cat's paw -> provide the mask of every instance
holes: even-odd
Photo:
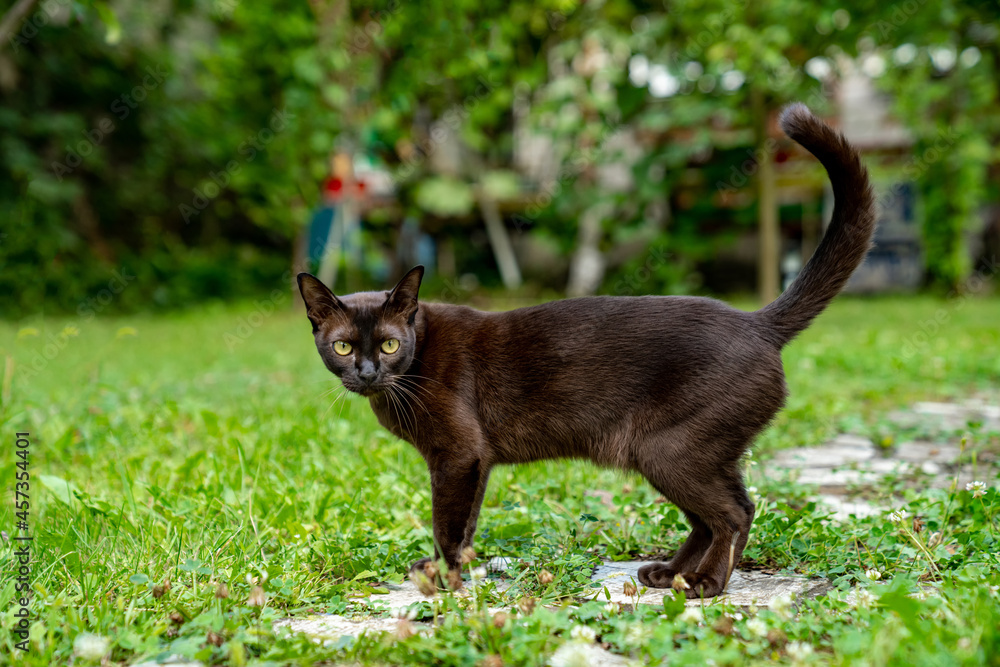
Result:
[[[655,562],[641,566],[638,571],[638,579],[642,585],[652,588],[670,588],[677,572],[665,563]]]
[[[425,557],[416,561],[411,565],[409,570],[411,574],[419,572],[422,573],[431,578],[437,575],[434,571],[434,568],[428,568],[427,565],[435,562],[433,558]]]
[[[722,593],[724,588],[723,583],[708,575],[696,572],[685,572],[681,574],[687,587],[684,591],[688,598],[707,598],[714,597]]]
[[[410,575],[411,579],[416,575],[424,575],[437,589],[442,590],[449,589],[455,591],[460,589],[463,585],[461,574],[461,570],[457,567],[442,572],[438,561],[432,558],[426,557],[418,560],[413,563],[410,568]]]

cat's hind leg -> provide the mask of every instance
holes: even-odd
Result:
[[[676,574],[680,574],[688,587],[685,593],[690,597],[714,597],[724,590],[732,570],[739,562],[746,544],[755,509],[745,489],[737,463],[722,456],[712,457],[710,447],[689,447],[683,456],[667,456],[671,450],[654,447],[647,448],[637,462],[639,470],[665,497],[682,509],[689,518],[694,515],[699,521],[692,521],[692,533],[673,559],[668,563],[649,564],[640,569],[639,578],[642,584],[652,587],[670,587]],[[716,452],[743,450],[736,446],[723,450],[716,441]]]
[[[676,574],[693,570],[697,568],[711,544],[712,538],[712,531],[702,519],[692,512],[682,509],[692,527],[691,533],[668,563],[654,562],[641,566],[638,573],[640,582],[647,586],[658,588],[667,588],[671,586]]]

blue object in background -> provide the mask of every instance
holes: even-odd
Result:
[[[335,206],[323,205],[314,212],[308,228],[306,257],[310,272],[315,273],[318,268],[326,247],[328,239],[333,229],[333,225],[336,217]]]

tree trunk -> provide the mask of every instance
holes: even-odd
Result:
[[[595,294],[603,280],[606,267],[606,260],[599,248],[602,232],[601,225],[603,214],[606,209],[604,205],[595,205],[584,211],[580,217],[577,248],[571,261],[567,293],[569,297],[585,296]]]
[[[766,304],[774,300],[779,295],[779,262],[780,234],[778,220],[777,196],[773,156],[768,149],[768,112],[766,108],[763,93],[758,87],[751,90],[751,99],[754,118],[758,165],[758,195],[759,248],[758,265],[758,292],[761,303]]]
[[[510,237],[503,223],[496,201],[482,190],[482,188],[477,188],[477,199],[484,219],[487,232],[500,273],[505,286],[509,290],[514,290],[520,287],[522,283],[522,277]]]
[[[32,10],[38,0],[20,0],[6,12],[0,20],[0,52],[9,43],[14,30],[25,16]]]

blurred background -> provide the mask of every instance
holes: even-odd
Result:
[[[876,248],[849,288],[859,292],[934,291],[954,295],[995,274],[1000,247],[1000,9],[994,0],[819,1],[671,0],[657,2],[545,0],[532,2],[284,0],[118,1],[16,0],[0,17],[0,315],[7,320],[42,314],[82,316],[178,308],[285,293],[298,269],[314,272],[340,292],[387,286],[414,263],[428,266],[425,299],[474,302],[499,295],[532,300],[566,295],[678,293],[751,294],[769,301],[792,279],[815,247],[832,202],[826,176],[813,158],[780,135],[776,114],[789,101],[804,101],[862,148],[879,189],[881,221]]]

